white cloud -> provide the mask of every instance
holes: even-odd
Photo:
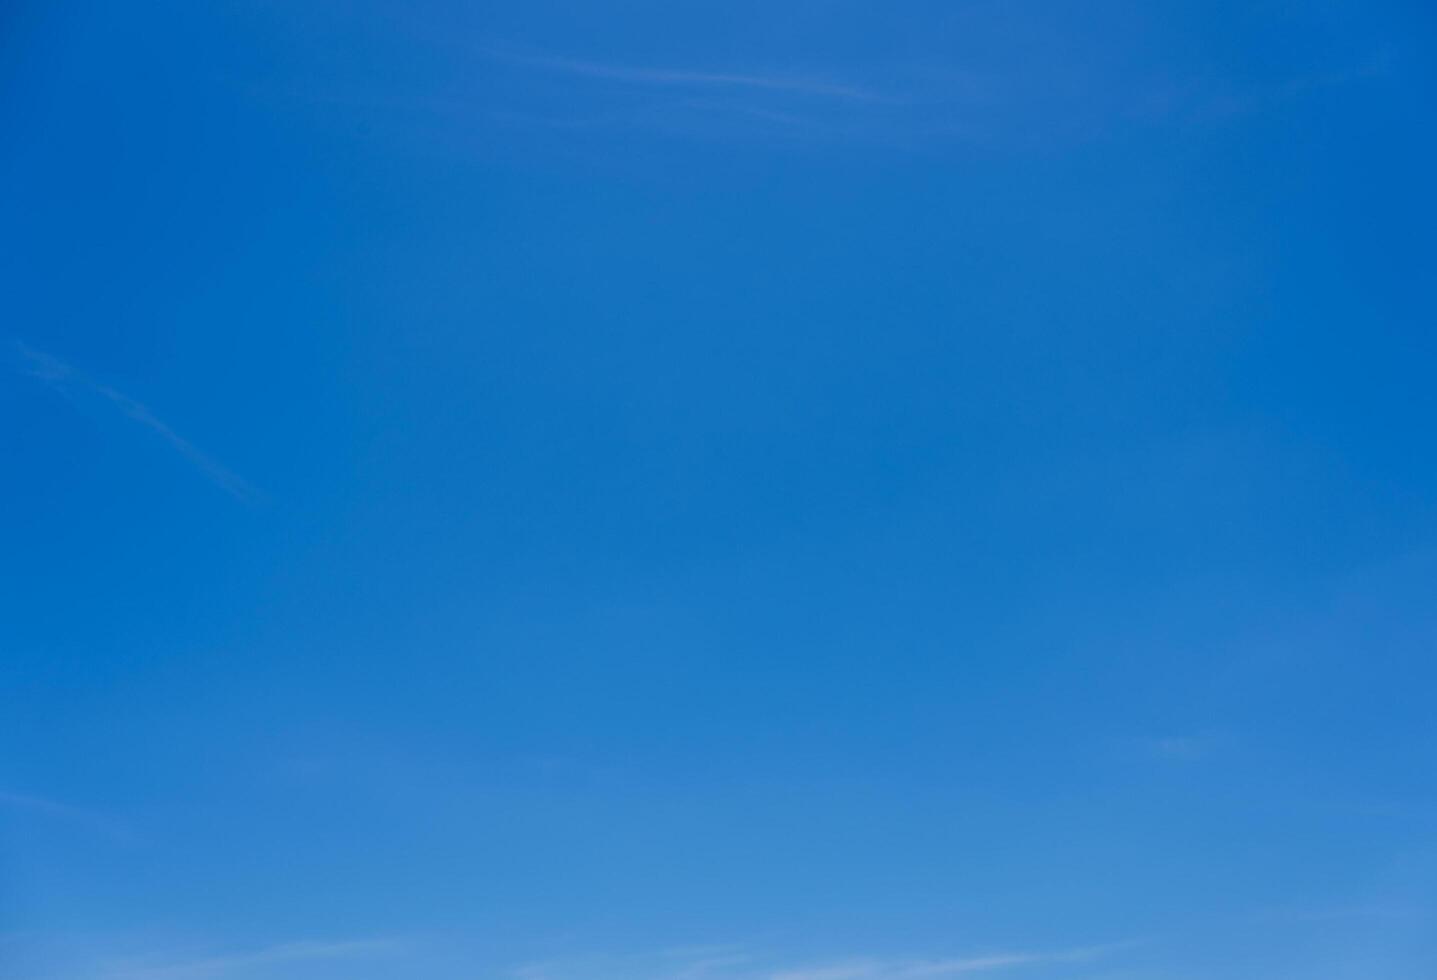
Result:
[[[931,959],[866,957],[786,964],[769,962],[758,956],[737,951],[684,957],[669,953],[634,956],[590,956],[530,964],[512,972],[523,980],[693,980],[700,977],[710,980],[939,980],[1036,966],[1083,962],[1098,959],[1132,944],[1113,944],[1058,951],[1009,951],[961,957]]]
[[[76,389],[98,395],[127,417],[148,429],[163,440],[215,484],[239,500],[252,501],[262,496],[251,484],[217,462],[180,435],[142,403],[115,389],[87,378],[64,361],[17,341],[13,344],[21,359],[24,373],[61,391]]]
[[[36,815],[86,828],[121,841],[132,841],[132,836],[129,831],[105,815],[85,808],[37,796],[0,790],[0,807]]]
[[[883,97],[864,88],[816,76],[785,73],[761,73],[730,71],[713,71],[673,68],[641,67],[538,53],[524,53],[495,48],[488,51],[491,57],[515,65],[558,73],[639,85],[687,88],[750,89],[865,102],[884,101]]]
[[[105,966],[100,973],[101,980],[205,980],[252,973],[256,970],[312,962],[359,959],[395,953],[400,945],[394,941],[382,939],[335,942],[293,942],[238,953],[180,957],[155,957],[113,962]]]

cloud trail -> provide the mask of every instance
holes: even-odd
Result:
[[[378,939],[334,942],[292,942],[236,954],[164,959],[150,958],[138,961],[112,963],[100,973],[102,980],[202,980],[225,977],[271,967],[325,961],[360,959],[392,954],[400,948],[395,940]]]
[[[1024,951],[923,961],[903,960],[871,960],[783,970],[769,975],[766,980],[926,980],[962,976],[1032,966],[1082,962],[1097,958],[1132,944],[1116,944],[1053,952]]]
[[[701,977],[705,980],[940,980],[1029,967],[1084,963],[1133,946],[1131,942],[1056,951],[1012,951],[962,957],[931,959],[867,957],[783,965],[763,964],[760,957],[733,950],[721,955],[678,957],[668,954],[622,957],[582,957],[569,960],[530,964],[510,973],[521,980],[659,980],[690,980]]]
[[[774,73],[753,73],[646,67],[641,67],[537,53],[521,53],[499,49],[489,49],[489,55],[496,60],[519,66],[565,74],[651,86],[695,88],[699,87],[762,90],[800,95],[868,102],[886,101],[883,97],[869,90],[820,77]]]
[[[170,425],[155,415],[146,405],[107,385],[89,379],[65,362],[16,340],[13,345],[23,364],[22,372],[60,391],[79,389],[98,395],[131,420],[143,426],[159,437],[218,487],[241,501],[254,502],[263,496],[254,486],[213,459],[175,431]]]
[[[0,790],[0,808],[30,813],[84,827],[121,841],[133,841],[130,832],[104,815],[81,807],[37,796]]]

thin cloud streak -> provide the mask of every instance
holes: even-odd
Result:
[[[103,814],[77,806],[37,796],[0,790],[0,808],[29,813],[66,823],[85,827],[121,841],[129,842],[134,839],[130,832]]]
[[[1130,946],[1131,942],[1054,952],[1014,952],[927,961],[894,961],[874,960],[787,970],[772,974],[767,980],[932,980],[1032,966],[1084,962]]]
[[[1014,951],[944,959],[851,958],[792,965],[763,965],[761,959],[738,950],[722,955],[694,956],[689,962],[675,962],[673,957],[665,954],[629,957],[597,957],[533,964],[514,970],[511,975],[522,980],[605,980],[622,977],[626,980],[689,980],[700,976],[709,980],[939,980],[1027,967],[1088,962],[1136,945],[1130,942],[1057,951]]]
[[[179,959],[133,961],[122,963],[113,963],[100,972],[101,980],[200,980],[230,976],[243,971],[309,962],[359,959],[393,954],[399,950],[400,944],[394,940],[381,939],[335,942],[292,942],[242,953]]]
[[[489,48],[489,57],[515,65],[565,74],[651,86],[670,87],[696,87],[752,89],[866,102],[889,101],[883,97],[866,89],[818,77],[783,74],[768,74],[664,68],[639,67],[535,53],[521,53]]]
[[[971,145],[1034,145],[1056,140],[1084,139],[1108,130],[1136,124],[1215,124],[1320,94],[1325,90],[1382,77],[1387,71],[1382,59],[1344,70],[1314,71],[1265,85],[1215,79],[1139,77],[1109,83],[1076,73],[1071,85],[1055,88],[1023,84],[1025,76],[981,73],[947,67],[893,64],[878,67],[899,87],[887,93],[822,75],[644,66],[569,56],[493,44],[480,50],[490,60],[529,70],[640,87],[665,96],[634,105],[610,92],[605,110],[577,120],[512,105],[495,116],[557,129],[600,130],[607,127],[644,128],[683,138],[731,138],[757,126],[761,134],[885,143],[905,148],[949,140]],[[699,94],[731,97],[727,107],[699,102]],[[1071,95],[1086,90],[1075,106]]]
[[[62,392],[74,386],[100,396],[131,420],[143,426],[159,437],[217,486],[240,501],[253,502],[264,496],[254,486],[213,459],[175,431],[170,425],[158,417],[144,404],[109,386],[89,379],[65,362],[16,340],[14,346],[24,364],[23,373]]]

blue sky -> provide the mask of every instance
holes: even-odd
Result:
[[[1426,3],[971,0],[695,2],[21,2],[0,14],[0,259],[6,298],[0,357],[0,973],[23,980],[930,980],[1418,980],[1437,973],[1437,603],[1437,421],[1433,96],[1437,17]]]

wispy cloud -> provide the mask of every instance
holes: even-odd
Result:
[[[865,102],[889,101],[886,97],[869,89],[820,76],[780,72],[748,72],[641,66],[573,58],[538,52],[526,52],[491,46],[486,52],[493,59],[518,66],[551,72],[638,85],[670,88],[756,90]]]
[[[26,813],[88,829],[120,841],[133,841],[133,836],[129,830],[106,815],[86,808],[38,796],[0,790],[0,808],[22,813]]]
[[[787,969],[770,975],[771,980],[926,980],[970,975],[1033,966],[1085,962],[1133,945],[1124,943],[1059,951],[1025,951],[1003,952],[965,957],[922,960],[870,960],[851,963]]]
[[[16,340],[13,345],[23,373],[62,392],[82,391],[97,395],[128,418],[144,427],[160,438],[217,486],[239,500],[251,502],[261,498],[260,492],[251,484],[216,461],[179,434],[141,402],[107,385],[89,378],[64,361]]]
[[[1243,79],[1172,76],[1109,77],[1077,65],[1050,65],[1036,75],[1025,63],[970,65],[893,62],[869,63],[858,69],[865,80],[882,79],[882,85],[864,84],[848,73],[677,65],[646,65],[497,44],[478,49],[489,62],[570,81],[564,102],[555,104],[546,85],[505,89],[505,104],[493,106],[492,116],[504,121],[565,131],[639,130],[690,138],[781,137],[785,139],[858,141],[912,147],[957,141],[965,144],[1023,146],[1091,139],[1109,130],[1137,125],[1214,125],[1317,95],[1323,91],[1381,77],[1387,71],[1383,59],[1371,59],[1352,66],[1318,67],[1308,72],[1265,82]]]
[[[518,980],[574,980],[604,977],[623,977],[627,980],[642,977],[652,980],[711,980],[736,977],[735,970],[751,963],[754,957],[739,946],[711,945],[668,949],[631,955],[594,954],[559,958],[525,964],[510,971],[510,975]]]
[[[286,943],[238,953],[172,957],[149,957],[113,962],[102,968],[99,975],[102,980],[201,980],[251,974],[261,969],[327,961],[354,960],[391,955],[400,950],[401,944],[392,938],[330,942],[305,941]]]
[[[867,957],[796,963],[765,962],[763,957],[734,949],[684,956],[668,953],[626,957],[585,957],[531,964],[512,972],[522,980],[663,980],[868,980],[938,980],[1046,965],[1074,964],[1095,960],[1129,947],[1132,942],[1056,951],[1008,951],[949,958],[901,958]]]

